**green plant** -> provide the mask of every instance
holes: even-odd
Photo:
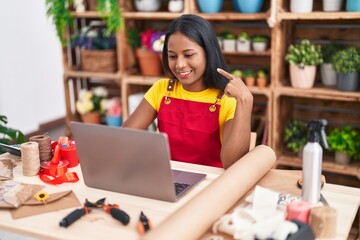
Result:
[[[298,120],[290,120],[292,121],[288,121],[284,130],[284,141],[286,148],[295,153],[299,153],[301,150],[305,145],[307,141],[307,130],[306,123],[302,121]]]
[[[336,72],[343,73],[351,73],[356,72],[360,70],[360,55],[357,50],[353,47],[349,47],[347,48],[339,51],[334,55],[333,60],[334,65]]]
[[[321,64],[323,60],[322,59],[321,49],[320,45],[315,45],[311,44],[309,40],[305,39],[298,44],[294,44],[296,45],[291,44],[288,49],[288,52],[285,57],[285,60],[291,64],[302,66],[309,65],[317,65]]]
[[[335,151],[345,153],[356,159],[360,159],[360,133],[352,128],[351,126],[346,126],[342,128],[334,128],[327,137],[327,139],[329,146],[329,150],[331,151]]]
[[[333,57],[337,52],[343,48],[341,45],[338,45],[334,43],[330,43],[330,44],[325,45],[321,47],[321,50],[324,64],[325,63],[333,63]]]
[[[267,74],[266,74],[265,70],[258,70],[257,72],[257,76],[260,78],[266,78]]]
[[[253,77],[255,77],[255,72],[252,70],[246,70],[243,74],[244,78]]]
[[[20,144],[26,142],[26,139],[23,133],[19,130],[7,127],[6,125],[8,122],[7,117],[4,115],[0,115],[0,143],[7,144]],[[0,149],[0,153],[4,153],[1,151]]]
[[[240,78],[244,77],[243,76],[243,72],[241,70],[237,69],[236,69],[232,71],[232,74]]]
[[[228,32],[225,36],[224,34],[224,39],[231,40],[235,39],[235,36],[233,34],[229,33]]]
[[[241,32],[238,37],[238,40],[245,41],[251,40],[250,39],[250,35],[249,34],[245,32]]]
[[[259,43],[266,43],[268,41],[267,37],[261,36],[256,36],[252,38],[252,42]]]
[[[101,17],[105,22],[107,26],[107,32],[108,34],[112,34],[119,30],[123,28],[123,22],[122,11],[120,10],[119,1],[117,0],[98,0],[97,7],[97,11]]]

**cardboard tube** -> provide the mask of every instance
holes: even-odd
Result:
[[[270,170],[275,162],[276,158],[274,151],[270,147],[263,145],[259,145],[240,159],[229,168],[219,177],[206,188],[187,203],[171,215],[159,225],[146,234],[142,239],[147,240],[166,240],[170,239],[175,240],[192,239],[196,239],[206,232],[217,219],[232,207]]]

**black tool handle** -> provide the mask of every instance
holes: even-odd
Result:
[[[77,209],[72,212],[63,219],[62,220],[59,224],[62,227],[67,227],[69,226],[80,218],[86,214],[88,210],[85,208],[80,208],[82,209]]]
[[[130,219],[129,215],[125,212],[117,208],[111,208],[110,211],[111,216],[115,219],[116,219],[125,225],[127,225],[129,223]]]

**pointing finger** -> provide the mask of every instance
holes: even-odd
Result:
[[[222,69],[218,68],[217,67],[217,72],[224,76],[225,77],[230,80],[232,80],[235,76],[229,73]]]

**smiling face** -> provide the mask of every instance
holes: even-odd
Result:
[[[204,49],[194,41],[193,41],[183,34],[179,32],[176,32],[169,37],[168,44],[168,61],[169,67],[176,78],[180,81],[183,86],[184,90],[195,92],[204,90],[206,87],[204,82],[203,77],[205,71],[206,63],[206,58]]]

